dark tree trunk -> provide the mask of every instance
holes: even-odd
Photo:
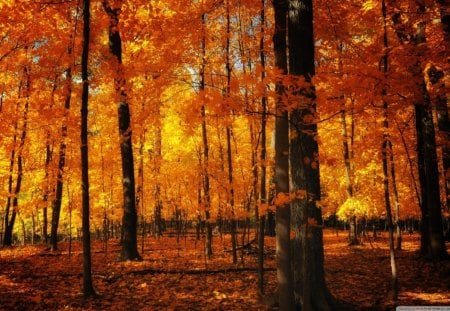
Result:
[[[153,170],[155,175],[154,190],[154,198],[155,202],[154,211],[154,236],[158,237],[162,236],[162,206],[161,193],[160,176],[160,172],[162,156],[162,135],[161,124],[158,124],[161,117],[160,104],[158,103],[157,111],[158,117],[158,123],[156,127],[155,132],[154,151],[153,166]]]
[[[117,65],[117,74],[114,82],[116,94],[119,99],[118,112],[118,117],[122,166],[123,202],[123,238],[121,251],[119,257],[120,260],[143,260],[138,252],[137,243],[137,215],[135,195],[134,161],[133,159],[131,121],[130,110],[125,86],[126,82],[124,75],[122,61],[122,50],[121,37],[118,28],[120,8],[115,7],[111,7],[108,1],[103,1],[103,6],[110,19],[109,22],[109,47]]]
[[[63,123],[61,129],[61,139],[59,147],[59,156],[56,180],[55,196],[52,202],[52,219],[51,224],[50,245],[52,251],[57,251],[59,218],[60,218],[61,206],[63,190],[63,174],[65,165],[66,149],[67,127],[67,117],[69,112],[71,100],[72,90],[72,71],[70,67],[66,69],[66,84],[65,99],[64,108],[65,110]],[[71,48],[69,48],[68,56],[72,54]]]
[[[281,199],[276,206],[276,250],[278,293],[278,302],[281,310],[294,310],[294,302],[291,270],[290,247],[290,207],[286,200]],[[288,114],[283,101],[283,96],[285,91],[281,81],[276,84],[276,91],[278,96],[276,100],[275,143],[275,174],[274,179],[276,196],[275,200],[289,196],[289,123]],[[273,3],[275,18],[275,32],[273,38],[275,65],[283,74],[287,74],[287,61],[286,48],[287,4],[285,0],[274,0]]]
[[[416,120],[416,126],[418,141],[417,145],[419,160],[419,181],[421,182],[422,204],[422,234],[427,231],[425,235],[421,240],[421,253],[434,259],[444,259],[448,258],[443,232],[441,208],[439,185],[439,174],[437,164],[435,133],[431,109],[427,92],[423,84],[424,99],[425,104],[415,104]]]
[[[90,34],[90,0],[83,0],[83,46],[81,63],[82,61],[82,92],[81,115],[81,134],[80,132],[81,144],[80,148],[81,154],[81,162],[82,178],[81,182],[82,188],[82,219],[83,241],[83,294],[86,296],[95,296],[96,294],[92,282],[90,238],[89,213],[89,191],[88,160],[88,100],[89,92],[88,69],[89,40]]]
[[[10,169],[10,174],[8,184],[9,196],[8,198],[5,219],[5,230],[3,240],[3,246],[11,246],[13,238],[13,231],[18,210],[18,197],[20,193],[23,176],[23,150],[27,133],[28,119],[29,101],[31,82],[30,72],[28,67],[24,67],[24,75],[25,79],[24,83],[25,93],[25,102],[22,113],[22,126],[19,143],[17,147],[17,170],[16,183],[13,191],[12,189],[14,165],[15,149],[11,152]],[[9,219],[10,206],[12,209],[11,216]],[[19,88],[19,97],[22,88],[22,84]],[[14,128],[18,129],[18,122]],[[16,140],[16,136],[14,136],[14,143]],[[12,207],[11,205],[11,196],[12,198]]]
[[[203,157],[203,192],[204,196],[203,203],[205,211],[206,232],[205,245],[205,253],[208,258],[211,258],[212,254],[212,226],[210,222],[210,192],[209,169],[208,167],[209,163],[209,150],[207,130],[206,123],[206,108],[204,103],[201,107],[202,127]],[[199,89],[202,93],[205,89],[205,77],[206,55],[206,45],[205,22],[205,18],[206,12],[201,15],[202,21],[201,53],[202,56],[200,72],[200,85]]]
[[[421,194],[420,206],[421,210],[421,247],[420,251],[422,255],[436,260],[448,258],[448,254],[446,249],[443,232],[441,208],[439,184],[439,175],[437,159],[435,131],[432,114],[431,100],[424,79],[420,61],[421,59],[420,55],[426,47],[426,35],[425,31],[426,23],[426,16],[420,16],[425,14],[427,9],[425,1],[416,3],[417,20],[415,20],[415,33],[411,40],[401,40],[407,37],[404,32],[405,26],[408,30],[414,26],[407,24],[402,24],[402,19],[397,17],[393,19],[394,29],[402,44],[413,43],[415,47],[415,53],[412,54],[410,73],[420,82],[417,84],[418,90],[421,95],[420,101],[414,105],[415,110],[417,147],[419,174],[419,179]]]
[[[260,198],[259,206],[264,206],[267,202],[266,173],[267,170],[266,165],[267,156],[266,143],[267,108],[267,97],[264,89],[264,94],[261,99],[261,149],[260,153],[261,169],[261,177],[259,194]],[[264,249],[265,225],[266,215],[259,212],[259,208],[256,208],[259,224],[258,247],[258,289],[260,294],[264,294]],[[260,64],[262,69],[261,72],[261,81],[264,85],[266,76],[265,69],[265,47],[264,43],[265,27],[265,0],[261,0],[261,7],[260,20],[261,24],[260,33]]]
[[[47,206],[50,196],[54,191],[53,187],[50,186],[53,181],[53,177],[50,173],[50,166],[52,162],[53,154],[53,145],[54,143],[51,137],[51,130],[47,128],[46,137],[46,150],[45,169],[44,167],[45,173],[44,179],[45,183],[45,187],[43,197],[43,201],[44,205],[43,210],[43,219],[42,232],[43,238],[45,243],[48,243],[48,206]],[[53,86],[51,96],[50,105],[50,109],[54,108],[55,94],[57,87],[57,75],[53,82]]]
[[[389,246],[390,254],[391,276],[391,292],[393,300],[396,301],[398,296],[398,284],[397,269],[394,245],[394,229],[389,187],[389,168],[388,161],[391,160],[391,172],[392,174],[391,179],[393,183],[395,194],[396,204],[398,204],[398,196],[395,181],[395,175],[393,159],[393,150],[389,135],[388,104],[386,100],[387,91],[387,87],[383,86],[382,90],[383,102],[383,132],[382,155],[382,161],[384,181],[383,182],[387,223],[389,232]],[[387,29],[387,12],[385,0],[382,0],[383,35],[383,46],[385,51],[381,60],[381,69],[386,80],[388,80],[389,68],[389,64],[388,51],[389,47]],[[390,156],[388,158],[388,152]]]
[[[231,231],[232,256],[233,264],[237,263],[237,248],[236,226],[234,206],[234,195],[233,172],[232,152],[231,147],[231,134],[232,136],[231,124],[226,125],[227,151],[228,177],[228,193],[228,201],[230,205],[231,211]],[[226,46],[226,56],[225,65],[227,82],[226,84],[225,99],[230,101],[231,91],[231,73],[232,69],[230,61],[230,38],[231,34],[230,23],[229,1],[227,0],[225,5],[226,5]],[[231,113],[233,111],[228,111]]]
[[[437,117],[438,136],[440,137],[442,154],[442,159],[443,175],[446,198],[445,205],[446,211],[450,213],[450,136],[450,122],[449,113],[447,105],[446,83],[443,79],[445,75],[443,70],[432,65],[427,71],[428,79],[437,91],[436,97],[434,101]],[[450,16],[448,18],[450,21]]]
[[[297,194],[291,204],[291,222],[294,235],[292,242],[292,254],[293,284],[296,306],[304,310],[334,310],[334,301],[326,286],[324,271],[324,258],[322,224],[323,225],[321,210],[316,205],[316,201],[320,199],[319,157],[318,153],[317,134],[315,94],[315,87],[311,84],[307,87],[294,85],[292,92],[301,96],[296,109],[292,110],[290,123],[296,135],[290,142],[290,155],[291,193]],[[288,16],[289,66],[290,75],[303,77],[305,81],[310,83],[315,72],[314,67],[313,7],[311,0],[290,0]]]

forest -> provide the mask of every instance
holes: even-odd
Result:
[[[450,306],[450,156],[449,79],[450,3],[446,0],[79,0],[0,0],[0,269],[0,310],[393,310],[398,306]]]

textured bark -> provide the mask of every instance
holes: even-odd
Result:
[[[290,249],[290,209],[289,204],[284,203],[283,205],[277,205],[276,210],[276,257],[278,289],[278,302],[281,310],[293,310],[294,305],[291,270]],[[288,195],[289,191],[289,123],[288,114],[284,106],[283,97],[285,91],[281,82],[278,82],[276,86],[277,97],[276,102],[275,141],[275,174],[274,179],[276,196],[284,195]],[[275,16],[275,32],[273,38],[275,65],[283,74],[287,74],[286,35],[286,25],[287,4],[285,0],[275,0],[273,4]]]
[[[81,143],[80,149],[81,153],[81,162],[82,178],[81,182],[82,188],[82,219],[83,241],[83,294],[86,296],[96,296],[92,281],[91,254],[90,230],[89,217],[90,208],[89,203],[89,191],[88,160],[88,102],[89,92],[88,69],[89,44],[90,30],[90,0],[83,0],[83,44],[81,61],[82,63],[82,92],[81,115],[81,131],[80,135]]]
[[[304,310],[335,310],[333,299],[326,286],[324,271],[324,257],[321,209],[316,206],[316,201],[320,199],[320,186],[317,135],[315,92],[311,79],[315,72],[314,67],[313,9],[312,0],[290,0],[288,16],[289,66],[289,73],[294,76],[302,77],[308,85],[294,86],[292,91],[300,97],[297,107],[291,112],[290,124],[296,135],[290,142],[290,155],[291,193],[297,194],[291,204],[291,223],[294,234],[292,241],[292,260],[293,284],[296,306]]]
[[[122,60],[122,46],[120,33],[118,27],[120,11],[120,7],[112,7],[108,1],[103,1],[103,7],[109,17],[109,45],[110,51],[115,59],[115,65],[117,66],[115,80],[115,92],[119,100],[118,107],[118,119],[122,165],[123,201],[123,235],[122,246],[119,258],[121,260],[140,260],[143,258],[138,254],[137,243],[137,214],[135,198],[135,188],[134,165],[132,145],[131,117],[125,85],[126,83],[124,76]]]
[[[419,156],[419,181],[421,182],[422,204],[422,234],[426,231],[425,236],[421,241],[421,251],[423,255],[435,259],[444,259],[448,258],[443,232],[439,184],[439,174],[437,164],[437,159],[435,133],[431,109],[427,92],[423,84],[424,99],[425,103],[415,105],[416,121],[416,127],[418,139],[418,143],[417,147]]]

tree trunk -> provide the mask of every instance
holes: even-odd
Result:
[[[202,127],[203,156],[203,192],[204,196],[203,203],[205,211],[206,232],[205,245],[205,255],[210,259],[212,255],[212,226],[210,222],[210,193],[209,170],[208,166],[209,164],[209,149],[206,122],[206,108],[204,102],[201,107]],[[200,72],[200,85],[199,89],[202,93],[205,89],[205,77],[206,55],[206,43],[205,24],[206,12],[201,15],[202,21],[201,53],[202,56]]]
[[[278,289],[278,301],[280,310],[294,310],[294,302],[291,271],[290,242],[290,207],[286,200],[280,200],[276,207],[276,257]],[[276,196],[275,200],[285,197],[289,197],[289,123],[288,114],[283,101],[283,96],[285,91],[280,76],[280,80],[276,85],[276,92],[278,96],[276,101],[275,142],[275,174],[274,179]],[[283,75],[287,74],[286,37],[286,20],[287,8],[286,1],[282,0],[274,0],[273,3],[275,18],[275,31],[273,38],[275,65],[281,71]]]
[[[126,83],[122,61],[122,46],[120,33],[118,27],[120,11],[121,1],[113,7],[111,7],[109,1],[105,0],[102,3],[105,10],[109,17],[109,44],[110,52],[115,58],[117,69],[115,80],[115,91],[119,99],[118,112],[118,119],[120,139],[120,144],[122,164],[123,202],[123,238],[121,251],[119,257],[120,260],[142,260],[137,248],[137,215],[135,195],[134,161],[133,159],[131,122],[130,109],[128,103],[128,98],[125,85]]]
[[[237,262],[237,253],[236,246],[237,242],[236,233],[236,226],[234,206],[234,196],[233,173],[232,153],[231,146],[231,124],[226,125],[227,151],[228,177],[228,200],[227,200],[230,205],[231,211],[231,231],[232,257],[233,263],[236,264]],[[226,48],[225,58],[226,81],[225,100],[230,101],[231,91],[231,69],[232,71],[230,60],[230,35],[231,37],[230,22],[229,1],[227,0],[225,5],[226,7]],[[232,111],[227,111],[232,114]]]
[[[44,179],[45,183],[45,187],[43,197],[43,201],[44,205],[43,210],[43,219],[42,232],[43,238],[45,243],[48,243],[48,209],[47,205],[49,200],[50,194],[54,192],[54,188],[49,185],[53,182],[53,177],[50,173],[50,166],[52,162],[53,152],[54,143],[51,137],[51,133],[50,129],[46,129],[46,154],[45,165],[44,169],[45,173]],[[53,86],[51,95],[50,106],[50,110],[54,105],[55,98],[55,94],[57,87],[57,75],[53,82]]]
[[[264,92],[261,101],[261,149],[260,154],[261,170],[260,174],[261,176],[259,196],[259,206],[264,206],[267,202],[266,174],[267,170],[266,165],[267,158],[266,141],[267,110],[267,96],[264,87]],[[260,212],[258,207],[256,208],[257,220],[259,223],[258,248],[258,290],[260,294],[264,294],[264,248],[265,224],[266,214]],[[261,72],[261,83],[265,84],[265,79],[266,75],[265,70],[265,53],[264,51],[265,47],[264,43],[265,27],[265,0],[261,0],[261,5],[260,20],[261,24],[260,31],[260,64],[262,69]]]
[[[346,186],[347,198],[353,198],[354,193],[351,175],[352,175],[350,154],[348,142],[347,128],[346,119],[346,113],[345,108],[341,110],[342,139],[343,137],[343,153],[345,168]],[[357,245],[360,243],[358,238],[358,234],[356,222],[356,216],[352,216],[350,219],[349,228],[349,245]]]
[[[391,292],[393,300],[396,301],[398,296],[398,284],[397,269],[394,245],[394,227],[392,217],[392,211],[390,199],[389,184],[388,153],[389,151],[391,162],[391,174],[392,172],[391,180],[395,183],[395,175],[393,159],[393,150],[388,131],[389,131],[388,110],[388,104],[386,100],[387,90],[385,85],[382,89],[383,103],[383,132],[382,155],[382,161],[384,181],[383,183],[384,189],[384,195],[386,211],[386,215],[389,233],[389,246],[390,254],[391,276]],[[386,80],[388,79],[389,69],[389,64],[388,53],[389,49],[387,27],[387,13],[385,0],[382,0],[383,35],[383,41],[384,53],[381,59],[382,71]],[[396,204],[398,204],[398,197],[396,185],[394,189],[395,192]]]
[[[441,143],[440,145],[441,149],[444,186],[446,195],[445,206],[447,212],[450,212],[450,135],[450,121],[447,103],[446,85],[444,80],[444,71],[434,66],[430,66],[426,73],[430,82],[437,90],[437,95],[433,105],[436,111],[437,119],[438,137],[439,135]],[[447,17],[450,21],[450,16]]]
[[[51,225],[50,244],[52,252],[57,250],[58,236],[58,230],[62,199],[63,189],[63,176],[65,164],[66,150],[67,126],[67,119],[70,107],[71,102],[72,88],[72,70],[69,66],[66,71],[66,84],[64,109],[64,116],[63,123],[61,129],[61,138],[59,148],[59,156],[56,180],[55,196],[52,202],[52,218]],[[72,50],[73,49],[69,48],[68,55],[72,55]]]
[[[419,160],[419,181],[421,182],[422,198],[422,203],[424,207],[422,209],[422,235],[426,229],[425,237],[421,241],[421,250],[422,254],[435,259],[444,259],[448,258],[443,232],[439,184],[439,176],[437,164],[435,133],[431,110],[429,103],[429,99],[425,89],[425,84],[423,87],[425,104],[415,104],[416,120],[416,126],[418,141],[417,145]]]
[[[311,82],[314,71],[313,7],[312,0],[290,0],[288,18],[289,68],[290,75],[303,77],[306,82],[310,83],[309,87],[293,85],[293,93],[299,95],[301,99],[291,114],[290,124],[296,135],[290,141],[290,156],[291,192],[295,197],[291,204],[291,222],[294,235],[292,242],[292,259],[293,284],[296,306],[304,310],[334,310],[334,301],[325,283],[322,220],[321,210],[315,205],[320,198],[319,157],[318,153],[315,94],[315,89]]]
[[[19,143],[17,147],[17,170],[16,183],[13,191],[12,189],[15,151],[15,146],[11,153],[10,168],[10,174],[8,184],[9,194],[5,216],[5,230],[3,240],[3,246],[11,246],[13,238],[13,231],[18,210],[18,197],[20,193],[23,176],[23,150],[27,133],[28,120],[29,100],[31,84],[31,78],[29,68],[25,66],[23,71],[25,79],[24,85],[25,89],[25,102],[22,114],[22,126]],[[11,204],[11,196],[12,198],[12,209],[11,216],[9,219],[9,215]],[[22,84],[19,88],[19,97],[22,88]],[[18,122],[14,128],[18,129]],[[16,135],[14,135],[14,142],[16,139]]]
[[[90,230],[89,219],[89,196],[88,155],[88,101],[89,91],[88,68],[89,41],[90,33],[90,0],[83,0],[83,34],[82,65],[82,92],[81,115],[81,144],[80,148],[81,154],[81,162],[82,178],[81,182],[82,188],[82,219],[83,241],[83,294],[87,297],[96,295],[92,282]]]
[[[420,2],[416,2],[416,9],[418,20],[414,21],[417,26],[412,40],[401,40],[403,44],[409,43],[413,43],[415,48],[411,61],[414,65],[410,67],[410,73],[420,81],[417,85],[421,97],[420,101],[414,105],[416,120],[416,129],[419,178],[421,193],[420,208],[421,206],[421,254],[435,260],[445,259],[449,256],[446,249],[443,232],[441,208],[439,184],[439,173],[437,161],[436,142],[431,103],[430,96],[426,87],[420,62],[421,58],[420,54],[427,48],[425,28],[426,24],[426,18],[420,15],[426,13],[427,8],[425,3]],[[410,25],[401,24],[401,19],[395,17],[393,25],[398,37],[403,38],[407,37],[404,33],[405,27],[413,27]]]
[[[161,116],[160,109],[160,105],[159,101],[157,105],[158,123],[156,126],[155,132],[154,151],[153,158],[154,166],[153,164],[154,180],[154,198],[155,202],[154,211],[154,236],[158,237],[162,236],[162,206],[161,193],[160,176],[160,172],[162,156],[162,131],[160,121]]]

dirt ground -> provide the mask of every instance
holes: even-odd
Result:
[[[229,239],[216,236],[214,240],[214,257],[208,261],[204,255],[203,241],[196,242],[194,238],[181,239],[178,244],[175,237],[147,238],[144,242],[143,262],[118,262],[116,258],[120,247],[117,240],[111,240],[106,244],[96,240],[93,245],[93,270],[94,286],[98,294],[97,298],[84,299],[81,293],[82,279],[82,261],[81,244],[74,241],[73,250],[69,257],[67,241],[60,244],[60,252],[52,253],[46,251],[44,245],[18,247],[0,250],[0,310],[7,310],[277,310],[270,306],[273,301],[272,294],[276,288],[274,238],[266,238],[266,294],[263,298],[257,294],[256,254],[249,252],[239,256],[239,264],[233,265],[230,251]],[[375,241],[366,241],[360,246],[347,246],[346,233],[325,230],[325,269],[327,283],[332,295],[350,310],[394,310],[396,305],[389,299],[390,279],[390,263],[386,233]],[[403,250],[396,253],[400,288],[397,305],[406,306],[450,306],[450,262],[425,262],[417,256],[419,236],[415,234],[403,236]],[[138,247],[142,250],[142,241]]]

